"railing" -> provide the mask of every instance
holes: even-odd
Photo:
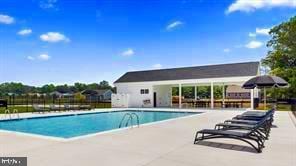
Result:
[[[293,99],[291,99],[291,108],[292,112],[296,118],[296,98]]]
[[[58,105],[62,105],[66,104],[73,105],[90,105],[94,108],[110,108],[111,106],[111,101],[103,100],[91,100],[81,99],[77,99],[73,97],[64,98],[60,98],[49,96],[42,96],[38,97],[34,96],[0,96],[0,104],[1,106],[1,101],[5,101],[8,106],[31,106],[35,104],[40,105],[51,105],[49,104]]]
[[[20,117],[19,113],[17,109],[13,109],[13,110],[11,113],[9,109],[6,109],[4,112],[4,120],[7,116],[8,115],[10,120],[11,119],[13,118],[12,115],[16,115],[18,120]]]
[[[131,128],[133,128],[134,124],[134,118],[136,118],[137,122],[137,124],[138,128],[140,124],[139,121],[139,116],[135,113],[128,113],[124,114],[124,115],[119,125],[119,128],[123,127],[124,122],[125,119],[126,121],[125,125],[124,127],[128,127],[129,123],[131,124]]]

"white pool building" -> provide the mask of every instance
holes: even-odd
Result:
[[[213,108],[220,102],[221,107],[228,107],[232,104],[235,105],[235,102],[242,102],[237,107],[243,106],[243,102],[249,103],[248,107],[254,108],[254,97],[257,98],[258,94],[257,90],[249,90],[249,99],[246,100],[246,96],[245,93],[241,100],[237,96],[235,100],[231,100],[226,96],[225,87],[228,86],[236,86],[240,88],[244,82],[251,78],[260,74],[260,69],[259,71],[260,63],[258,62],[246,62],[242,63],[237,63],[213,65],[189,67],[152,70],[127,72],[117,80],[114,83],[117,93],[112,96],[112,107],[173,107],[175,106],[180,108],[185,107],[191,102],[194,106],[203,106]],[[200,99],[198,95],[198,86],[209,86],[209,98],[206,100]],[[194,94],[191,100],[185,99],[182,93],[182,87],[192,87],[194,90]],[[215,99],[214,90],[215,86],[223,87],[221,99]],[[173,96],[173,87],[179,91],[178,95]]]

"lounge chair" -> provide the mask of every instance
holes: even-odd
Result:
[[[249,111],[240,115],[235,116],[233,119],[240,120],[250,120],[259,121],[267,115],[271,114],[273,116],[275,110],[273,109],[270,110],[266,112],[261,112]]]
[[[53,104],[52,103],[49,107],[49,111],[59,111],[60,109],[60,108]]]
[[[258,153],[262,153],[262,148],[264,148],[264,143],[267,138],[268,138],[268,134],[270,130],[270,125],[266,125],[269,124],[271,120],[270,118],[272,114],[264,116],[258,123],[252,125],[248,124],[218,124],[216,125],[216,129],[206,129],[198,131],[195,136],[194,144],[196,144],[200,141],[208,139],[221,138],[227,138],[240,140],[247,143],[253,147]],[[255,142],[258,144],[256,145],[255,145],[251,142]],[[199,137],[200,133],[202,135]],[[232,131],[235,130],[237,131]]]
[[[35,111],[36,112],[41,113],[45,113],[45,112],[49,111],[49,109],[44,107],[40,107],[39,105],[35,105],[34,103],[33,108]]]
[[[247,123],[248,124],[236,123],[220,123],[216,124],[215,129],[220,130],[251,130],[255,128],[257,128],[257,131],[256,129],[256,133],[262,137],[263,139],[267,140],[269,136],[271,125],[271,124],[270,120],[266,119],[262,119],[262,121],[260,121],[255,124],[251,124]],[[257,127],[258,124],[262,122],[263,120],[264,122],[258,128]]]
[[[79,105],[79,109],[82,110],[91,110],[91,105]]]
[[[67,111],[71,110],[71,106],[68,104],[64,104],[64,106],[63,110]]]
[[[273,118],[274,110],[269,110],[269,111],[264,113],[264,116],[259,115],[259,116],[255,114],[252,113],[252,114],[245,113],[241,115],[239,115],[230,120],[225,120],[224,123],[231,123],[248,124],[256,124],[260,122],[263,117],[267,116],[271,119],[271,123],[273,122]],[[253,112],[252,110],[251,112]],[[262,113],[261,111],[260,113]]]

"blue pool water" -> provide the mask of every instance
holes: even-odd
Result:
[[[46,136],[50,136],[64,138],[68,138],[101,132],[119,128],[119,124],[123,117],[127,113],[135,113],[139,116],[139,120],[140,124],[142,124],[159,121],[181,117],[196,114],[198,113],[172,112],[150,111],[130,111],[126,110],[128,111],[113,112],[93,113],[68,116],[42,117],[44,118],[34,118],[18,120],[0,121],[0,129],[5,130],[21,132],[33,134],[37,134]]]

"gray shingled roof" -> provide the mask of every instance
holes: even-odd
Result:
[[[115,81],[115,83],[132,82],[158,81],[171,80],[178,80],[193,79],[214,78],[225,77],[248,76],[253,76],[257,75],[259,66],[259,62],[247,62],[243,63],[223,64],[216,65],[202,66],[191,67],[177,68],[168,69],[152,70],[142,71],[128,72]]]
[[[102,95],[103,95],[108,91],[110,90],[108,89],[102,89],[98,90],[85,90],[81,92],[81,94],[86,95],[99,95],[97,96]]]

